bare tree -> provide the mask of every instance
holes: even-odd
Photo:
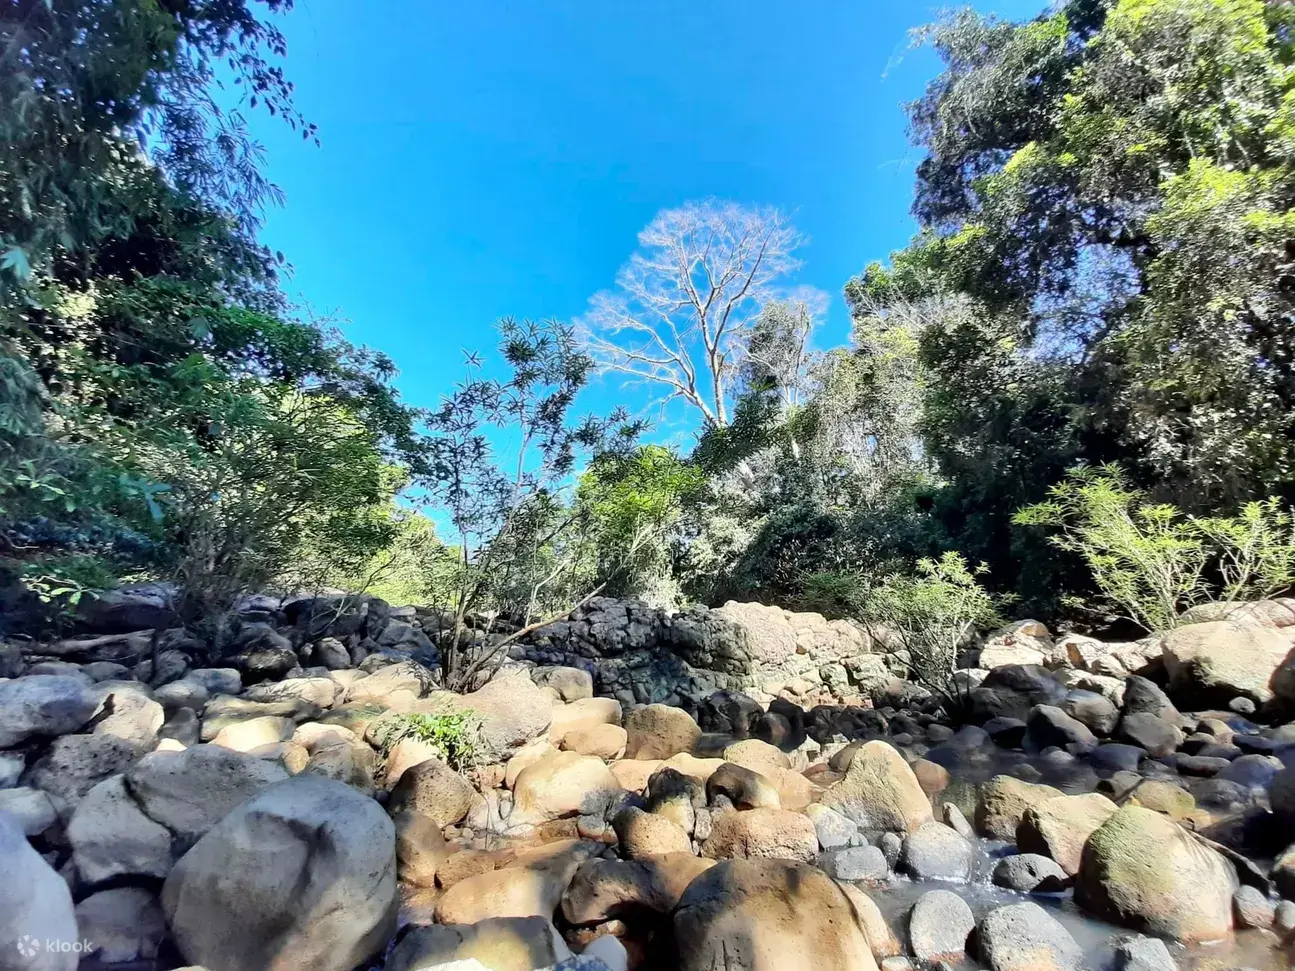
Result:
[[[804,239],[775,208],[745,208],[733,203],[710,200],[660,212],[639,235],[640,249],[618,273],[616,290],[595,295],[580,334],[589,353],[602,368],[668,387],[667,401],[678,397],[699,411],[706,427],[724,427],[730,422],[729,393],[744,356],[746,340],[763,307],[774,297],[776,283],[800,264],[791,256]]]

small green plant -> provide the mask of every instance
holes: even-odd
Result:
[[[383,733],[382,743],[384,754],[404,738],[413,738],[431,745],[438,750],[443,761],[456,770],[466,770],[478,762],[480,721],[474,714],[467,712],[436,714],[410,712],[395,715]]]
[[[919,561],[915,573],[893,573],[860,593],[858,601],[861,616],[878,644],[907,663],[912,679],[955,705],[962,699],[955,675],[959,650],[979,633],[1004,624],[999,609],[1004,602],[984,589],[979,579],[988,569],[982,564],[971,568],[960,554],[948,551],[938,559],[925,558]]]
[[[1173,505],[1148,503],[1117,466],[1072,469],[1066,480],[1051,488],[1048,500],[1020,509],[1013,519],[1019,525],[1055,527],[1061,531],[1050,539],[1060,549],[1076,553],[1084,560],[1106,602],[1149,631],[1173,628],[1193,605],[1217,601],[1259,600],[1295,587],[1295,532],[1291,515],[1274,499],[1249,503],[1234,517],[1198,518],[1184,515]]]

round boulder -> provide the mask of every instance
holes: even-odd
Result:
[[[802,814],[780,809],[762,808],[743,811],[730,811],[717,814],[713,821],[711,834],[702,847],[702,855],[714,859],[743,859],[766,858],[812,862],[817,858],[819,846],[813,823]]]
[[[922,960],[931,962],[948,961],[956,964],[965,960],[968,940],[975,927],[975,918],[969,906],[962,898],[947,890],[935,890],[924,894],[913,908],[909,918],[909,935],[913,953]]]
[[[625,758],[638,760],[667,759],[680,753],[690,753],[702,734],[700,728],[688,713],[680,709],[661,704],[652,704],[631,711],[624,719],[624,726],[628,735]]]
[[[822,804],[838,810],[866,829],[879,829],[900,832],[913,832],[933,819],[931,804],[909,765],[895,748],[883,741],[876,740],[865,743],[855,752],[844,777],[824,792],[820,800]]]
[[[1069,876],[1077,873],[1083,848],[1089,836],[1117,810],[1116,804],[1100,794],[1091,793],[1083,795],[1060,796],[1035,804],[1026,810],[1017,829],[1016,842],[1021,852],[1038,854],[1049,857],[1058,863]]]
[[[1083,956],[1082,950],[1072,936],[1057,920],[1036,904],[1026,902],[996,909],[983,918],[976,929],[981,955],[993,971],[1068,971],[1078,966]]]

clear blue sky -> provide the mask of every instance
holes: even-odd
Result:
[[[915,152],[907,142],[901,103],[916,96],[938,67],[933,53],[907,51],[907,31],[930,19],[941,4],[910,0],[640,0],[632,3],[409,0],[300,0],[283,22],[299,108],[319,126],[322,147],[304,143],[274,119],[253,111],[253,130],[266,146],[268,175],[286,191],[286,207],[270,212],[263,238],[296,266],[286,290],[321,311],[342,314],[349,338],[386,351],[400,367],[399,387],[410,402],[431,406],[463,374],[461,348],[489,348],[500,316],[570,319],[582,313],[591,294],[612,285],[616,271],[634,249],[637,233],[659,209],[710,196],[783,208],[810,239],[798,281],[827,291],[834,301],[818,346],[844,343],[849,329],[841,289],[850,276],[908,240]],[[1044,0],[980,0],[974,5],[1017,20],[1040,12]],[[605,382],[583,396],[582,411],[642,399]]]

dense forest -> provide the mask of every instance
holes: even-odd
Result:
[[[578,322],[501,322],[502,377],[473,366],[434,410],[408,407],[392,386],[396,366],[285,299],[280,282],[288,258],[258,243],[259,215],[276,200],[242,113],[266,110],[311,140],[316,130],[294,110],[284,40],[271,24],[288,0],[22,0],[0,9],[0,581],[7,609],[41,609],[53,623],[118,583],[173,581],[180,619],[218,644],[222,613],[247,591],[345,588],[465,614],[494,610],[531,625],[600,593],[671,605],[747,598],[849,616],[957,618],[978,625],[1006,611],[1097,625],[1163,626],[1201,599],[1277,594],[1295,583],[1295,228],[1295,6],[1273,0],[1070,0],[1024,24],[958,10],[920,33],[945,65],[908,110],[918,166],[912,243],[843,282],[854,325],[849,345],[816,351],[820,301],[792,287],[801,237],[784,213],[709,199],[660,213],[615,282]],[[645,384],[692,415],[698,435],[688,449],[669,448],[638,415],[579,416],[578,394],[597,372]],[[244,93],[236,108],[213,87],[219,76]]]

